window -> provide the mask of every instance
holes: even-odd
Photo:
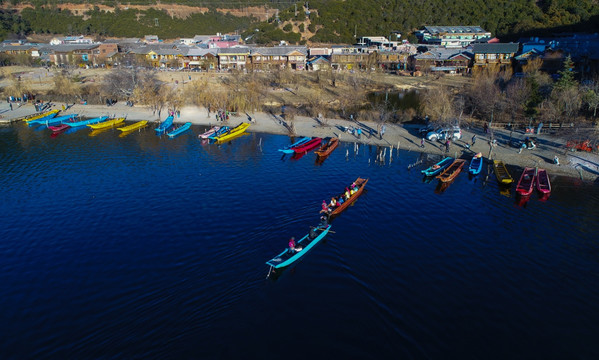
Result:
[[[261,56],[257,56],[255,57],[256,61],[261,61]]]
[[[279,59],[279,56],[273,56],[273,60],[276,61],[280,60]]]
[[[487,57],[489,60],[495,60],[496,58],[496,54],[488,54]]]

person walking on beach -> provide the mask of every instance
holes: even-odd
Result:
[[[425,141],[424,136],[421,140],[421,144],[420,147],[423,148],[425,147]]]
[[[472,142],[471,146],[474,146],[476,139],[476,135],[475,133],[472,137],[471,142]]]
[[[450,145],[450,141],[451,140],[447,139],[445,144],[446,148],[446,152],[449,153]]]
[[[10,108],[11,112],[13,110],[13,106],[12,103],[9,103]]]

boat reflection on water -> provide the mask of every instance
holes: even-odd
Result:
[[[70,128],[66,127],[68,128],[64,128],[58,131],[53,131],[51,135],[50,136],[51,138],[55,138],[64,133],[68,131],[67,130]]]
[[[222,141],[218,140],[213,142],[216,144],[219,145],[227,143],[233,141],[231,140],[237,139],[244,136],[248,136],[251,135],[245,132],[243,133],[241,133],[232,137],[230,137]]]
[[[539,201],[545,202],[549,199],[550,195],[550,193],[539,193]]]
[[[307,152],[298,153],[294,153],[291,158],[291,159],[296,160],[298,160],[305,156],[308,152],[306,151]]]
[[[108,127],[105,127],[107,128],[104,128],[93,130],[89,133],[89,137],[94,137],[100,135],[102,133],[106,132],[112,128]]]
[[[437,194],[441,194],[452,184],[454,180],[453,180],[449,182],[445,182],[439,181],[436,187],[434,192]]]
[[[320,166],[324,163],[324,161],[330,156],[328,155],[326,156],[317,156],[315,160],[315,165]]]
[[[511,197],[511,187],[505,186],[501,186],[501,185],[498,187],[500,195],[507,197]]]
[[[530,195],[520,195],[519,192],[516,196],[516,198],[515,202],[517,206],[525,208],[530,199]]]
[[[433,176],[427,176],[425,175],[422,180],[422,182],[426,184],[431,183],[434,178]]]

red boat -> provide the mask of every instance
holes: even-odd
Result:
[[[539,192],[543,195],[547,195],[550,194],[551,190],[551,186],[550,182],[549,177],[546,170],[544,169],[539,169],[537,170],[536,179],[536,187]]]
[[[523,172],[520,178],[516,188],[517,193],[523,196],[527,196],[531,194],[533,190],[535,182],[535,169],[533,168],[526,167]]]
[[[321,144],[322,139],[318,137],[316,137],[306,143],[302,144],[297,147],[294,147],[293,149],[295,153],[303,153],[311,150],[317,147]]]
[[[59,132],[64,130],[70,127],[70,125],[66,124],[61,124],[57,126],[48,126],[48,128],[54,132]]]

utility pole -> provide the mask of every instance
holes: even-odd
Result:
[[[297,3],[293,4],[295,5],[295,15],[293,16],[297,17]]]
[[[354,38],[357,38],[357,23],[355,26],[354,34]]]

